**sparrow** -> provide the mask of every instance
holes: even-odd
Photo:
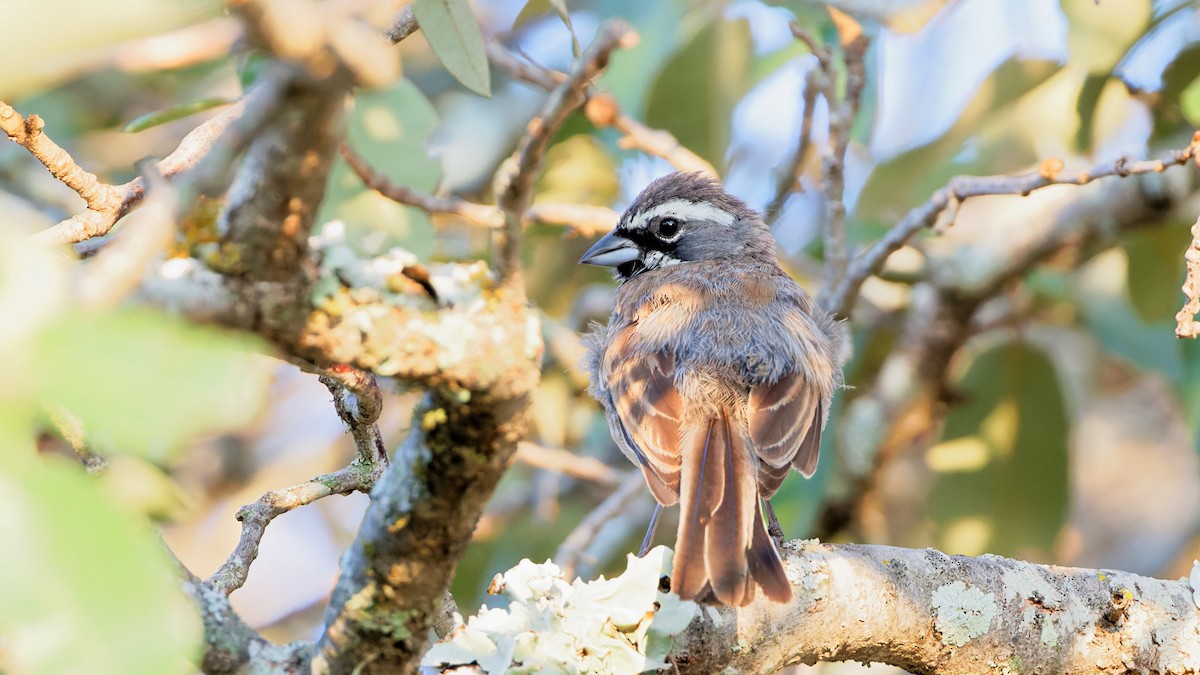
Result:
[[[662,507],[680,504],[671,588],[682,598],[737,607],[751,603],[759,586],[772,602],[788,602],[792,595],[776,543],[764,520],[763,506],[773,522],[769,501],[792,468],[811,478],[817,466],[820,442],[833,394],[842,384],[839,325],[778,265],[774,239],[759,213],[725,191],[719,182],[700,173],[673,173],[651,182],[624,212],[615,228],[586,251],[579,263],[613,268],[619,284],[608,325],[594,324],[585,339],[589,392],[602,404],[614,442],[641,471],[658,504],[642,549],[645,553]]]

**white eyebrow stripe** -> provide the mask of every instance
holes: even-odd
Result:
[[[675,199],[657,205],[649,210],[637,215],[629,224],[629,228],[636,229],[642,228],[654,218],[667,215],[676,217],[686,222],[690,221],[703,220],[715,222],[727,227],[731,225],[735,219],[734,214],[704,202],[694,202],[682,199]]]

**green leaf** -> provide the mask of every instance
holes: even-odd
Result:
[[[1200,124],[1200,76],[1189,84],[1183,91],[1180,96],[1179,104],[1184,117],[1188,124],[1194,126]]]
[[[55,460],[43,462],[32,457],[32,447],[26,460],[7,464],[0,476],[0,530],[5,534],[0,553],[0,634],[4,634],[3,664],[14,673],[121,675],[127,673],[188,673],[196,670],[189,662],[199,654],[201,630],[192,602],[183,594],[169,562],[144,523],[133,521],[102,496],[95,482],[76,468]]]
[[[723,166],[729,139],[729,127],[733,110],[748,88],[750,80],[750,34],[746,21],[729,22],[717,18],[706,25],[666,63],[656,79],[647,107],[646,117],[648,125],[671,131],[680,142],[718,167]]]
[[[392,182],[428,192],[435,188],[439,180],[440,163],[429,156],[427,140],[440,123],[436,109],[412,82],[402,79],[383,89],[356,92],[347,123],[347,136],[350,144],[375,170]],[[423,258],[432,252],[433,232],[427,212],[400,205],[367,188],[339,156],[328,181],[328,190],[317,216],[318,224],[337,219],[345,223],[348,240],[356,249],[368,254],[375,254],[395,246],[401,246]]]
[[[1054,366],[1041,352],[1023,343],[1005,343],[977,355],[955,387],[965,401],[952,410],[946,420],[942,442],[928,451],[927,462],[940,476],[930,494],[930,515],[936,520],[940,546],[953,552],[973,555],[984,552],[1047,558],[1064,520],[1068,503],[1068,419]]]
[[[1190,44],[1179,51],[1163,71],[1158,103],[1153,107],[1154,119],[1154,128],[1151,138],[1151,143],[1169,138],[1180,132],[1182,126],[1187,125],[1182,108],[1184,94],[1200,77],[1200,41]],[[1194,109],[1194,102],[1188,105]]]
[[[235,67],[243,93],[248,92],[266,70],[271,61],[269,56],[259,50],[252,49],[235,55]]]
[[[138,116],[125,125],[121,131],[127,133],[135,133],[201,112],[237,102],[233,99],[221,97],[212,97],[200,99],[179,104]]]
[[[614,16],[623,18],[638,28],[639,40],[634,48],[617,50],[609,64],[599,78],[599,86],[613,95],[621,104],[624,111],[638,118],[644,118],[648,99],[653,95],[655,81],[647,74],[658,72],[695,30],[708,20],[697,12],[689,11],[692,5],[688,0],[657,0],[653,3],[642,0],[608,0],[592,7],[599,21]]]
[[[553,9],[549,0],[528,0],[522,9],[514,20],[512,27],[514,31],[520,28],[529,22],[546,14]]]
[[[245,426],[259,410],[271,377],[270,363],[249,353],[265,351],[257,340],[215,329],[186,324],[161,314],[141,310],[116,312],[99,316],[71,316],[48,328],[38,344],[35,358],[41,378],[41,397],[60,404],[81,420],[90,441],[109,452],[127,452],[162,461],[184,441],[200,433]]]
[[[573,52],[576,57],[580,54],[580,44],[574,29],[564,0],[528,0],[514,21],[512,30],[516,30],[525,24],[553,10],[557,15],[571,34]]]
[[[1119,2],[1097,3],[1093,0],[1061,0],[1060,4],[1067,19],[1067,40],[1072,63],[1088,69],[1092,73],[1110,72],[1143,33],[1152,18],[1152,0],[1123,0]]]
[[[1076,149],[1080,152],[1085,154],[1090,153],[1094,140],[1094,122],[1100,98],[1107,83],[1111,77],[1111,73],[1087,74],[1076,101],[1076,109],[1079,119],[1079,124],[1076,136]]]
[[[1175,222],[1167,226],[1140,228],[1123,235],[1125,252],[1128,258],[1127,280],[1129,297],[1134,308],[1145,323],[1167,322],[1172,320],[1184,300],[1180,288],[1185,276],[1183,253],[1188,237],[1186,223]]]
[[[1121,269],[1121,265],[1129,259],[1116,249],[1094,258],[1075,280],[1075,301],[1081,309],[1089,330],[1094,334],[1106,351],[1128,361],[1143,370],[1158,372],[1178,387],[1186,376],[1182,355],[1191,344],[1174,337],[1172,320],[1146,323],[1133,307],[1129,296],[1124,291],[1129,278],[1128,267]],[[1176,288],[1171,294],[1177,301],[1183,297]],[[1170,263],[1160,260],[1160,264],[1170,267]]]
[[[483,96],[490,96],[490,74],[483,37],[477,21],[467,0],[416,0],[412,5],[415,16],[433,51],[455,78],[469,89]]]

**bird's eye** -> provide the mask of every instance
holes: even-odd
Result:
[[[678,219],[669,217],[661,220],[658,226],[658,232],[661,237],[666,238],[670,238],[674,236],[679,232],[680,226],[680,222]]]

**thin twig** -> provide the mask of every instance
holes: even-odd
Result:
[[[1186,279],[1181,289],[1188,299],[1176,316],[1177,325],[1176,330],[1177,337],[1195,339],[1200,329],[1200,324],[1195,319],[1200,310],[1200,218],[1191,228],[1192,240],[1184,256],[1187,271]]]
[[[6,102],[0,100],[0,127],[7,135],[9,139],[23,147],[46,167],[53,176],[84,199],[89,209],[96,211],[116,210],[122,200],[121,190],[114,186],[103,183],[93,174],[80,167],[65,149],[58,145],[43,132],[45,122],[35,113],[24,118]]]
[[[566,537],[555,553],[554,559],[563,571],[564,578],[571,578],[585,550],[597,535],[603,526],[626,512],[630,504],[645,492],[645,479],[639,470],[628,473],[614,491],[580,522],[578,526]]]
[[[953,219],[939,217],[945,214],[953,215],[962,201],[978,196],[1012,195],[1026,196],[1032,192],[1053,185],[1084,185],[1097,179],[1115,176],[1121,177],[1161,172],[1168,168],[1195,161],[1200,150],[1200,132],[1196,132],[1188,147],[1172,151],[1161,159],[1135,160],[1125,157],[1098,165],[1078,173],[1065,173],[1061,160],[1045,160],[1037,171],[1015,176],[960,176],[952,179],[947,186],[939,189],[923,204],[911,210],[877,242],[854,258],[845,276],[836,288],[821,294],[821,306],[840,316],[848,316],[852,311],[862,284],[867,278],[878,272],[891,254],[902,247],[921,230],[934,226],[949,227]]]
[[[493,180],[498,205],[504,214],[505,223],[498,236],[496,267],[500,284],[523,295],[523,282],[520,271],[520,245],[523,220],[531,202],[533,186],[546,150],[552,138],[570,113],[584,103],[586,87],[606,67],[611,51],[637,37],[631,28],[622,20],[611,20],[602,27],[595,41],[574,63],[566,80],[553,89],[537,115],[531,120],[512,157],[501,164]]]
[[[85,426],[81,420],[73,414],[64,406],[55,402],[46,402],[45,409],[49,420],[59,435],[71,448],[88,474],[96,474],[105,470],[108,465],[107,459],[95,451],[88,442]]]
[[[419,208],[428,212],[455,215],[475,224],[490,228],[498,228],[503,226],[503,215],[497,207],[479,204],[455,197],[438,197],[393,182],[377,171],[347,143],[343,142],[339,149],[342,156],[348,165],[365,184],[385,197],[399,203]]]
[[[624,474],[608,465],[594,458],[580,456],[562,449],[550,448],[528,442],[520,442],[517,448],[516,459],[529,466],[562,474],[574,478],[590,481],[604,486],[615,487],[620,484]]]
[[[683,146],[673,134],[664,130],[652,129],[641,122],[623,113],[614,97],[606,93],[595,93],[589,99],[584,108],[585,114],[592,123],[598,127],[612,127],[624,134],[617,144],[624,149],[636,149],[664,159],[682,172],[699,172],[715,177],[719,175],[713,165]]]
[[[257,557],[260,543],[270,522],[279,515],[331,495],[370,491],[387,466],[388,458],[376,421],[381,411],[381,395],[373,375],[349,367],[336,367],[324,370],[320,378],[334,396],[334,404],[340,418],[348,425],[356,446],[356,455],[351,464],[334,472],[320,475],[302,483],[266,493],[255,503],[243,506],[235,517],[243,524],[238,543],[226,562],[206,582],[226,595],[244,585],[251,565]]]
[[[864,57],[868,44],[868,37],[856,20],[832,7],[830,12],[838,31],[846,72],[845,91],[838,104],[834,105],[835,73],[830,69],[825,72],[827,83],[827,100],[830,112],[829,129],[829,152],[823,164],[824,190],[828,203],[828,216],[825,222],[824,235],[826,268],[823,286],[832,288],[845,276],[848,263],[846,240],[846,209],[844,200],[845,180],[845,159],[851,129],[858,112],[865,83]]]
[[[566,73],[544,67],[530,60],[523,58],[497,41],[491,40],[486,43],[485,48],[489,61],[498,68],[506,72],[510,77],[545,90],[550,90],[556,87],[567,79]]]
[[[156,165],[157,171],[169,180],[184,174],[191,174],[190,181],[199,191],[206,191],[212,176],[224,175],[229,162],[243,149],[250,138],[277,103],[278,91],[273,78],[269,78],[241,100],[198,126],[186,135],[175,150]],[[103,198],[87,201],[89,209],[34,235],[34,240],[45,245],[53,246],[79,242],[107,234],[117,221],[141,201],[144,195],[144,180],[140,177],[124,184],[115,186],[101,183],[91,189],[103,194]],[[94,176],[78,167],[63,150],[58,159],[60,167],[64,161],[74,167],[65,169],[68,176]],[[10,111],[9,119],[21,117],[0,101],[0,120]],[[44,163],[48,160],[34,153]],[[83,179],[82,187],[91,183]],[[39,137],[51,142],[39,133]]]
[[[688,172],[702,172],[708,175],[717,176],[715,168],[708,162],[681,144],[674,135],[664,130],[653,129],[621,111],[619,104],[612,95],[602,92],[592,92],[584,109],[585,114],[594,125],[601,128],[612,127],[624,134],[619,143],[623,149],[635,149],[664,159],[678,170]],[[489,41],[486,47],[489,61],[515,79],[549,91],[562,83],[567,76],[559,71],[548,69],[521,57],[498,42]]]
[[[777,181],[769,205],[775,209],[775,219],[782,211],[783,204],[792,193],[802,191],[802,179],[812,143],[812,135],[814,111],[818,95],[823,88],[821,81],[824,75],[820,68],[812,68],[806,74],[802,97],[803,107],[800,134],[797,146],[790,158],[787,168],[777,176]]]
[[[373,168],[347,144],[342,143],[340,150],[348,165],[365,184],[387,198],[399,203],[419,208],[430,213],[454,215],[472,224],[493,229],[503,228],[504,220],[503,214],[497,206],[479,204],[456,197],[438,197],[391,181]],[[593,205],[545,202],[531,205],[525,212],[523,222],[527,225],[532,223],[567,226],[577,236],[590,237],[611,230],[620,215],[610,208]]]
[[[244,585],[249,573],[250,566],[257,557],[260,544],[267,526],[275,517],[333,494],[349,494],[356,491],[369,492],[375,481],[382,474],[385,464],[369,467],[353,464],[333,472],[320,475],[302,483],[266,493],[255,503],[243,506],[235,516],[242,524],[242,531],[237,545],[227,560],[206,582],[227,595]]]
[[[125,219],[130,231],[122,231],[122,236],[83,262],[78,270],[75,282],[75,295],[87,306],[95,310],[111,308],[136,289],[156,258],[160,259],[175,236],[177,221],[177,205],[176,192],[150,161],[141,164],[141,179],[146,185],[145,191],[149,194],[142,207]]]
[[[378,419],[382,411],[382,395],[375,376],[371,373],[344,365],[336,365],[325,368],[314,368],[321,380],[336,398],[335,406],[342,420],[348,425],[365,425],[374,424]],[[370,459],[368,453],[362,459]]]
[[[406,5],[398,11],[388,28],[385,31],[385,36],[394,43],[398,43],[417,31],[419,27],[411,5]]]

